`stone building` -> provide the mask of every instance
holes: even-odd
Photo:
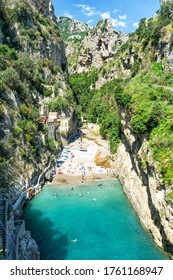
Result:
[[[49,112],[47,123],[48,127],[48,137],[53,139],[56,140],[56,131],[59,125],[59,122],[56,120],[58,120],[58,116],[57,112]]]
[[[61,134],[68,135],[70,128],[72,124],[72,116],[65,116],[67,115],[63,112],[60,116],[57,112],[49,112],[49,110],[48,106],[44,105],[41,105],[40,112],[41,117],[40,118],[40,122],[43,126],[46,125],[48,126],[48,137],[53,139],[56,140],[59,138],[59,134]]]

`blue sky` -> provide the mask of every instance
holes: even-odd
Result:
[[[86,23],[90,26],[95,26],[100,19],[105,18],[109,18],[112,22],[113,25],[116,30],[121,30],[125,32],[132,32],[135,30],[140,19],[145,17],[148,18],[154,15],[159,8],[159,0],[52,0],[55,10],[56,16],[67,16]]]

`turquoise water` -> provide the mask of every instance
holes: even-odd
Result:
[[[72,191],[69,187],[50,185],[45,186],[41,194],[33,199],[24,209],[24,218],[26,222],[26,228],[32,232],[32,235],[38,244],[41,255],[41,259],[56,260],[142,260],[140,259],[149,260],[163,260],[167,258],[161,250],[156,247],[149,233],[144,230],[135,214],[122,189],[122,188],[117,180],[111,180],[107,181],[103,181],[77,186]],[[78,240],[72,243],[71,240]],[[56,192],[57,196],[52,195]],[[83,196],[79,196],[80,192]]]

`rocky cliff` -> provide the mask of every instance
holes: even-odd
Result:
[[[157,170],[157,165],[153,163],[153,153],[149,146],[146,137],[139,137],[132,129],[129,124],[129,118],[126,111],[121,111],[122,137],[122,144],[120,144],[116,154],[113,158],[115,171],[115,175],[120,181],[127,196],[145,228],[151,232],[157,244],[172,256],[173,254],[173,209],[171,205],[167,203],[165,198],[167,190]]]
[[[57,20],[58,24],[62,34],[64,40],[67,41],[81,41],[86,34],[90,29],[87,24],[81,22],[73,19],[71,19],[67,17],[58,17]]]
[[[28,1],[8,0],[6,1],[0,1],[1,6],[0,13],[0,92],[0,195],[0,199],[8,199],[10,209],[16,210],[8,218],[8,225],[11,236],[16,232],[14,224],[20,215],[16,214],[23,205],[28,189],[31,188],[33,193],[39,189],[44,182],[47,170],[53,168],[55,158],[54,151],[58,152],[61,147],[61,139],[57,136],[56,141],[48,136],[48,127],[43,124],[46,116],[42,115],[41,110],[46,105],[50,112],[53,110],[59,114],[67,114],[69,119],[73,119],[73,124],[68,131],[67,136],[75,126],[75,115],[73,94],[68,84],[68,80],[67,65],[63,43],[53,10],[52,1]],[[28,233],[23,232],[24,242],[19,241],[24,251],[27,248],[33,250],[33,258],[36,259],[39,257],[38,249]],[[32,259],[32,252],[25,255]],[[7,258],[13,257],[8,254]]]
[[[42,0],[36,1],[38,0],[29,0],[29,1],[39,12],[40,13],[47,17],[47,16],[54,20],[55,19],[54,8],[52,4],[52,0]]]
[[[60,113],[64,111],[69,114],[73,114],[73,96],[67,83],[67,64],[63,44],[57,24],[50,16],[53,13],[51,1],[13,1],[9,0],[2,3],[0,27],[1,31],[1,56],[3,60],[0,66],[1,68],[1,106],[0,113],[1,123],[0,134],[1,154],[2,158],[1,173],[4,179],[2,181],[4,186],[9,183],[12,178],[17,181],[14,185],[25,186],[24,182],[33,178],[34,183],[40,171],[49,161],[50,150],[49,144],[44,142],[44,132],[40,123],[40,110],[44,103],[49,103],[50,110],[57,108]],[[58,107],[56,106],[57,98],[61,100],[62,105]],[[10,171],[11,173],[10,177],[6,174]],[[32,6],[33,2],[35,6]],[[33,167],[35,171],[32,171]]]
[[[166,3],[172,3],[173,1],[173,0],[160,0],[160,5],[164,5]]]
[[[81,43],[76,44],[68,42],[66,46],[66,53],[68,58],[69,66],[69,71],[72,73],[76,72],[78,73],[91,71],[92,68],[96,68],[99,69],[105,64],[112,60],[116,53],[123,43],[127,42],[128,35],[122,32],[115,31],[110,21],[108,19],[99,21],[96,27],[88,31]]]
[[[116,78],[125,78],[133,76],[137,74],[139,70],[149,67],[151,60],[159,61],[159,62],[164,60],[164,69],[172,72],[173,58],[172,42],[173,38],[172,33],[172,26],[170,21],[171,17],[171,10],[163,5],[161,8],[161,13],[156,15],[154,18],[146,19],[142,19],[136,32],[128,35],[122,32],[117,32],[112,26],[109,20],[101,20],[96,27],[87,32],[84,38],[81,42],[66,42],[66,51],[69,67],[69,71],[71,74],[78,73],[89,73],[93,68],[97,69],[98,75],[96,83],[96,88],[100,88],[105,82],[110,81]]]
[[[102,136],[110,140],[111,147],[120,142],[120,131],[122,142],[119,146],[116,154],[113,158],[114,162],[115,174],[120,180],[135,210],[138,214],[144,226],[151,231],[157,244],[173,255],[173,226],[172,215],[173,195],[172,184],[173,180],[172,167],[172,120],[173,116],[172,99],[173,80],[172,82],[173,64],[172,10],[163,6],[161,12],[149,20],[143,19],[135,33],[130,35],[115,31],[108,20],[100,21],[96,27],[91,30],[87,30],[87,26],[68,19],[68,40],[66,40],[66,51],[69,61],[70,72],[76,74],[74,81],[79,97],[78,102],[85,105],[85,114],[94,121],[100,121]],[[10,202],[8,221],[9,230],[11,235],[17,230],[18,225],[14,226],[15,221],[21,217],[20,209],[24,202],[20,203],[21,194],[30,188],[39,187],[44,180],[46,172],[52,165],[53,152],[61,147],[59,139],[55,142],[48,138],[48,132],[44,125],[40,111],[45,104],[52,111],[69,118],[71,122],[69,132],[76,124],[75,104],[72,91],[67,83],[68,75],[64,46],[50,0],[25,0],[21,1],[13,0],[1,1],[0,18],[0,123],[0,178],[1,184],[0,194],[2,198],[8,198]],[[24,254],[25,258],[38,259],[39,255],[38,249],[30,234],[23,230],[17,242]],[[101,87],[105,82],[109,82],[102,87],[100,91],[94,90]],[[118,117],[118,108],[121,114]],[[87,93],[89,97],[86,104]],[[121,117],[121,130],[119,120]]]

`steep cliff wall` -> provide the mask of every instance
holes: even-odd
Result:
[[[97,69],[98,77],[95,86],[96,88],[100,88],[103,84],[116,78],[126,78],[134,77],[138,72],[149,68],[152,61],[163,62],[163,68],[167,71],[173,72],[173,35],[172,37],[173,30],[171,21],[172,19],[172,10],[171,5],[172,1],[168,1],[169,7],[162,5],[159,13],[156,14],[153,18],[147,19],[142,19],[137,30],[131,34],[126,34],[122,32],[117,32],[112,26],[108,19],[98,22],[97,26],[92,29],[87,33],[82,41],[72,42],[70,41],[66,42],[66,50],[69,66],[69,71],[71,74],[78,73],[87,73],[91,72],[93,68]]]
[[[0,11],[0,35],[1,47],[0,80],[1,84],[0,91],[0,118],[1,122],[0,133],[0,144],[1,148],[0,157],[0,177],[2,175],[1,186],[5,187],[10,186],[13,180],[14,186],[10,191],[15,193],[26,184],[35,184],[39,175],[48,163],[52,152],[47,137],[47,133],[40,123],[41,119],[40,112],[41,107],[46,103],[50,110],[55,110],[58,114],[65,113],[69,118],[73,118],[74,112],[74,102],[73,95],[68,83],[67,63],[63,43],[57,23],[54,15],[51,1],[28,1],[9,0],[1,2],[2,8]],[[69,128],[68,135],[74,127],[75,129],[75,123]]]
[[[66,42],[66,51],[68,59],[69,65],[69,69],[70,73],[76,73],[89,72],[93,68],[99,69],[105,64],[112,60],[118,50],[122,44],[126,42],[128,38],[128,35],[122,32],[115,31],[110,21],[108,19],[99,21],[96,27],[88,31],[84,38],[81,42],[74,43]]]
[[[171,205],[167,204],[165,198],[166,189],[157,171],[156,164],[153,164],[152,153],[148,145],[147,139],[138,137],[131,129],[129,125],[126,113],[122,112],[121,114],[122,118],[122,143],[119,147],[116,154],[113,158],[113,165],[115,169],[115,174],[119,179],[129,199],[145,228],[151,232],[156,243],[172,256],[173,254],[173,210]]]
[[[3,18],[9,20],[4,24],[3,22],[3,31],[6,25],[8,27],[8,31],[5,38],[4,43],[11,43],[14,47],[14,44],[35,59],[42,59],[47,58],[53,61],[57,65],[64,70],[67,70],[66,64],[67,66],[64,48],[64,44],[60,35],[60,33],[54,13],[54,11],[51,0],[41,0],[37,1],[33,0],[18,1],[14,0],[15,1],[8,0],[4,5]],[[8,18],[6,15],[8,12]]]
[[[55,18],[54,12],[54,8],[52,4],[52,0],[29,0],[29,1],[32,5],[36,7],[37,10],[45,16],[47,17],[48,16],[52,19],[54,20]]]
[[[75,114],[73,93],[68,84],[68,80],[67,65],[63,43],[60,33],[53,11],[52,2],[50,1],[6,0],[8,1],[0,1],[1,8],[0,13],[0,122],[0,199],[8,199],[11,216],[9,215],[7,223],[9,232],[9,239],[16,234],[18,226],[15,226],[15,221],[19,219],[21,215],[20,210],[30,187],[33,195],[35,190],[34,186],[39,189],[43,183],[48,169],[52,169],[55,161],[55,153],[59,151],[61,146],[60,138],[54,139],[50,138],[48,134],[48,126],[44,126],[44,121],[41,114],[41,109],[46,103],[50,110],[53,110],[59,114],[67,114],[69,119],[72,119]],[[28,232],[24,230],[19,238],[18,243],[22,250],[26,258],[35,259],[39,258],[38,248]],[[12,248],[8,247],[6,258],[13,258]],[[71,122],[66,137],[75,126],[75,119],[71,127]]]
[[[86,34],[90,29],[87,24],[81,22],[67,17],[63,17],[61,16],[57,18],[57,21],[62,34],[64,40],[70,42],[68,41],[72,41],[73,43],[73,44],[77,41],[81,41]]]

